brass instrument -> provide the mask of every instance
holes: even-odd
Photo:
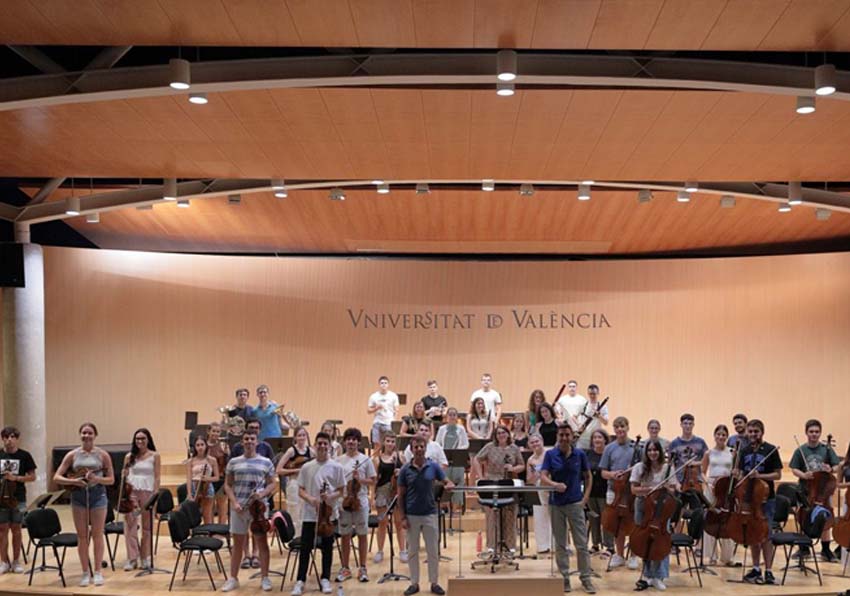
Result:
[[[230,412],[233,408],[230,406],[222,406],[217,409],[218,412],[222,414],[222,429],[226,435],[227,434],[238,436],[244,434],[246,426],[245,420],[240,416],[231,416]],[[226,441],[226,439],[220,439],[220,441]]]

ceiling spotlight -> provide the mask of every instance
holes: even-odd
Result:
[[[815,68],[814,76],[815,82],[815,94],[821,96],[826,96],[835,93],[836,89],[836,69],[834,65],[828,64],[824,64]]]
[[[831,216],[831,212],[829,209],[821,208],[817,208],[815,211],[816,219],[819,221],[827,221]]]
[[[802,190],[801,182],[797,181],[793,181],[788,183],[788,194],[787,192],[788,203],[791,205],[800,205],[803,203]]]
[[[796,102],[796,112],[799,114],[810,114],[815,112],[815,98],[810,96],[798,96]]]
[[[782,213],[786,213],[791,211],[792,209],[791,204],[786,202],[787,203],[781,203],[778,208],[778,212]]]
[[[684,190],[690,193],[694,193],[698,191],[699,190],[699,186],[698,182],[694,181],[688,181],[685,183]]]
[[[177,183],[176,178],[167,178],[163,180],[163,192],[162,199],[169,201],[173,201],[177,200]]]
[[[683,190],[678,192],[677,197],[677,202],[682,203],[686,203],[690,202],[690,194],[686,191]]]
[[[276,198],[284,199],[282,198],[287,198],[288,194],[288,193],[285,187],[283,187],[273,193]]]
[[[416,188],[416,194],[419,195],[423,195],[430,194],[430,189],[428,184],[426,183],[417,183]]]
[[[100,217],[99,212],[93,212],[95,213],[90,213],[86,215],[86,222],[89,223],[99,223],[100,221]]]
[[[490,192],[495,190],[495,184],[494,180],[490,179],[484,179],[482,182],[482,191]]]
[[[638,193],[638,203],[647,203],[651,201],[652,197],[652,191],[648,189],[641,189]]]
[[[382,183],[378,185],[377,192],[379,194],[389,194],[390,192],[390,187],[388,183]]]
[[[501,81],[512,81],[516,79],[517,75],[517,53],[513,50],[500,50],[497,54],[497,78]]]
[[[66,199],[65,204],[65,214],[75,216],[80,215],[80,198],[75,196],[71,196]]]
[[[519,192],[520,196],[526,197],[530,197],[534,195],[535,191],[533,185],[525,183],[527,184],[521,184]]]
[[[187,198],[182,198],[177,200],[177,207],[183,208],[187,208],[190,207],[190,200]]]
[[[187,60],[177,58],[169,60],[169,69],[170,73],[169,82],[169,86],[176,90],[185,90],[189,89],[191,80],[190,73],[190,64]]]
[[[339,187],[335,187],[330,190],[329,197],[331,200],[338,201],[344,201],[346,198],[343,190]]]
[[[195,104],[200,105],[204,105],[208,103],[207,93],[191,93],[189,96],[189,102]]]
[[[732,208],[736,206],[736,198],[731,195],[722,195],[720,201],[720,206],[723,208]]]
[[[587,185],[591,185],[595,184],[595,181],[593,180],[583,180],[582,179],[581,184]]]
[[[239,205],[241,202],[241,195],[239,194],[231,194],[227,196],[228,202],[230,204],[235,205]]]
[[[577,197],[579,201],[587,201],[591,199],[591,194],[590,185],[582,183],[578,187]]]
[[[513,96],[515,92],[515,88],[514,83],[510,82],[498,82],[497,85],[497,95],[505,97]]]

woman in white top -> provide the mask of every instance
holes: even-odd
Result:
[[[220,473],[216,459],[208,454],[208,444],[206,438],[199,435],[192,446],[192,457],[186,461],[186,473],[187,499],[193,500],[199,504],[202,513],[203,523],[210,524],[213,520],[214,483],[220,479]],[[206,485],[206,490],[203,490],[203,485]]]
[[[702,472],[707,481],[704,485],[704,493],[709,503],[713,505],[715,501],[714,486],[718,479],[722,477],[727,477],[731,475],[733,464],[733,455],[727,445],[729,431],[726,425],[720,424],[714,430],[715,446],[704,454],[702,462]],[[734,542],[730,539],[722,539],[718,541],[711,535],[705,532],[703,550],[710,558],[710,565],[718,564],[716,545],[719,541],[720,551],[719,563],[731,567],[735,566],[733,559]]]
[[[538,496],[542,505],[533,505],[534,534],[538,554],[544,554],[549,552],[551,547],[551,522],[548,507],[549,493],[541,491]],[[531,434],[528,438],[528,445],[532,453],[527,462],[526,476],[528,485],[540,486],[540,471],[545,455],[542,437],[538,434]]]
[[[135,432],[131,451],[125,455],[122,473],[125,478],[125,491],[131,489],[130,500],[134,507],[133,511],[125,514],[125,540],[127,555],[127,560],[124,566],[124,571],[130,571],[138,567],[148,569],[151,563],[152,511],[142,512],[141,508],[153,494],[159,490],[161,475],[161,461],[150,432],[147,428],[140,428]],[[141,519],[142,540],[140,546],[138,532]]]
[[[490,439],[492,434],[493,426],[492,419],[486,409],[486,405],[483,398],[477,397],[471,402],[470,412],[467,421],[467,433],[469,438],[478,439]]]

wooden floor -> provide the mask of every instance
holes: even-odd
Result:
[[[27,587],[28,575],[0,575],[0,596],[8,594],[82,594],[158,596],[167,593],[170,576],[163,573],[138,579],[135,574],[121,571],[124,560],[124,540],[119,543],[119,554],[116,561],[117,570],[104,572],[106,581],[104,586],[83,588],[77,587],[81,574],[76,552],[69,551],[66,560],[65,571],[68,587],[63,589],[55,570],[35,574],[32,587]],[[816,577],[804,577],[800,572],[790,571],[786,586],[764,586],[730,583],[726,579],[740,579],[741,569],[717,569],[719,576],[703,575],[704,589],[699,588],[696,578],[683,573],[672,559],[667,594],[701,594],[708,596],[731,594],[767,596],[773,595],[792,596],[796,595],[835,594],[850,588],[850,578],[824,576],[824,586],[819,586]],[[470,531],[448,536],[448,546],[442,554],[452,559],[441,563],[440,581],[450,594],[461,595],[468,592],[454,579],[461,573],[465,580],[487,582],[487,593],[493,596],[518,591],[507,578],[549,578],[552,570],[551,558],[521,560],[519,571],[500,570],[493,574],[483,568],[472,572],[470,565],[475,548],[476,532]],[[400,596],[409,583],[405,580],[378,584],[377,580],[389,569],[388,557],[379,565],[369,562],[370,583],[361,584],[351,579],[343,584],[346,596]],[[593,568],[601,577],[595,580],[599,593],[632,594],[639,573],[622,568],[605,573],[606,559],[593,557]],[[195,593],[211,591],[211,587],[203,567],[192,564],[185,584],[176,579],[174,592]],[[167,535],[163,533],[156,566],[172,570],[176,557]],[[236,594],[261,594],[259,579],[247,580],[252,571],[241,570],[240,577],[242,584]],[[274,547],[272,551],[272,570],[283,570],[285,560]],[[67,507],[58,507],[63,528],[67,530],[73,527]],[[843,571],[839,564],[822,564],[822,572],[837,576]],[[306,594],[319,594],[314,578],[307,583]],[[409,568],[396,560],[395,572],[407,574]],[[273,577],[274,591],[280,590],[280,578]],[[581,593],[579,582],[573,578],[574,592]],[[338,572],[338,561],[335,550],[333,573]],[[285,592],[289,594],[293,583],[287,578]],[[773,570],[781,572],[779,555]],[[222,582],[220,574],[214,574],[219,589]],[[422,563],[421,570],[423,577],[427,577],[427,567]],[[225,566],[229,568],[229,558],[224,550]],[[423,579],[423,594],[429,593]],[[534,551],[534,539],[532,535],[531,546]]]

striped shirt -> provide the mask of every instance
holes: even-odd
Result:
[[[226,475],[234,477],[231,485],[237,502],[243,506],[247,506],[250,496],[254,493],[264,490],[268,482],[274,480],[275,474],[275,467],[268,458],[257,455],[252,458],[247,458],[243,455],[231,459],[226,466]]]

